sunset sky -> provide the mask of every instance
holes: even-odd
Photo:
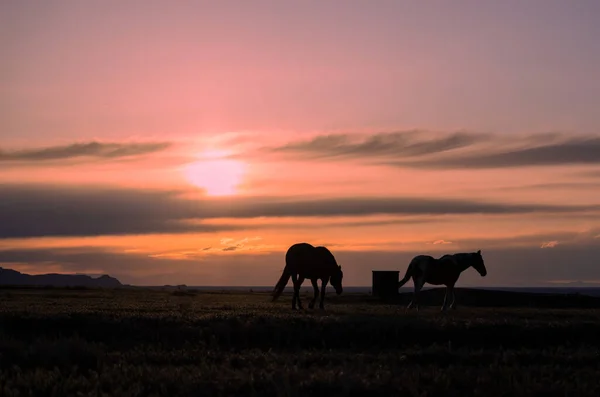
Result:
[[[30,273],[107,273],[126,283],[141,285],[274,285],[282,271],[286,249],[297,241],[328,246],[343,268],[345,286],[371,285],[371,270],[405,270],[413,255],[482,251],[489,274],[483,279],[472,269],[465,272],[458,284],[485,286],[600,285],[600,2],[595,0],[465,1],[88,1],[1,1],[0,7],[0,266]]]

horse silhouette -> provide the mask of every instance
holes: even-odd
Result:
[[[461,273],[472,266],[483,277],[487,276],[487,272],[480,249],[479,252],[449,254],[436,259],[428,255],[418,255],[413,258],[410,263],[404,277],[398,284],[399,289],[412,278],[414,285],[414,292],[413,299],[406,308],[416,307],[418,312],[418,299],[419,293],[425,283],[436,285],[446,285],[446,292],[441,310],[444,311],[447,309],[447,302],[450,294],[452,301],[449,308],[455,309],[456,299],[455,301],[454,287]]]
[[[286,263],[281,276],[273,291],[273,297],[272,301],[275,301],[282,293],[291,276],[294,289],[292,303],[292,309],[296,310],[296,301],[299,309],[302,309],[299,293],[301,286],[305,279],[309,279],[314,289],[314,296],[312,300],[309,304],[309,308],[313,309],[319,295],[318,280],[322,280],[321,289],[320,309],[324,309],[324,302],[327,285],[329,281],[339,296],[343,291],[342,283],[343,275],[341,267],[337,263],[334,256],[326,247],[320,246],[315,247],[307,243],[296,243],[289,248],[285,257]]]

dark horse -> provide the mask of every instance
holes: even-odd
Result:
[[[441,311],[446,311],[449,294],[453,297],[449,308],[455,309],[455,302],[454,287],[461,273],[465,270],[472,266],[482,277],[486,276],[487,272],[480,250],[479,251],[470,253],[459,253],[451,255],[445,255],[438,259],[436,259],[428,255],[418,255],[412,259],[404,277],[399,283],[398,288],[402,287],[412,277],[414,285],[414,294],[413,299],[406,308],[409,309],[414,306],[418,309],[418,296],[421,289],[425,283],[436,285],[446,285],[446,291],[443,304]]]
[[[305,279],[309,279],[314,289],[314,296],[312,300],[309,304],[309,308],[313,309],[319,294],[318,280],[322,280],[321,291],[320,309],[324,309],[324,301],[327,283],[330,282],[339,296],[343,291],[342,284],[343,273],[340,266],[338,266],[334,257],[326,247],[321,246],[315,247],[307,243],[298,243],[291,246],[288,250],[285,257],[286,263],[281,276],[274,289],[272,302],[280,296],[291,277],[293,282],[294,292],[292,302],[292,309],[296,309],[296,300],[300,309],[302,309],[299,293],[301,286]]]

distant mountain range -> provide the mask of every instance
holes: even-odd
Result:
[[[0,267],[0,285],[16,285],[39,286],[70,287],[100,287],[111,288],[123,286],[118,279],[105,275],[95,278],[85,275],[53,274],[29,275],[11,269],[7,269]]]

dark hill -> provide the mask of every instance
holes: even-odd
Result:
[[[547,308],[600,308],[600,297],[589,296],[576,293],[570,294],[544,293],[515,292],[511,291],[500,291],[466,288],[455,288],[456,306],[485,307],[524,307]],[[441,308],[445,293],[445,288],[431,288],[420,292],[419,299],[420,306],[437,306]],[[412,299],[413,295],[411,291],[410,293],[402,293],[392,298],[385,299],[386,301],[396,303],[402,305],[407,305]]]
[[[85,275],[52,274],[32,275],[26,274],[10,269],[5,269],[0,267],[0,285],[33,286],[73,287],[98,287],[113,288],[123,286],[118,279],[105,275],[95,278]]]

